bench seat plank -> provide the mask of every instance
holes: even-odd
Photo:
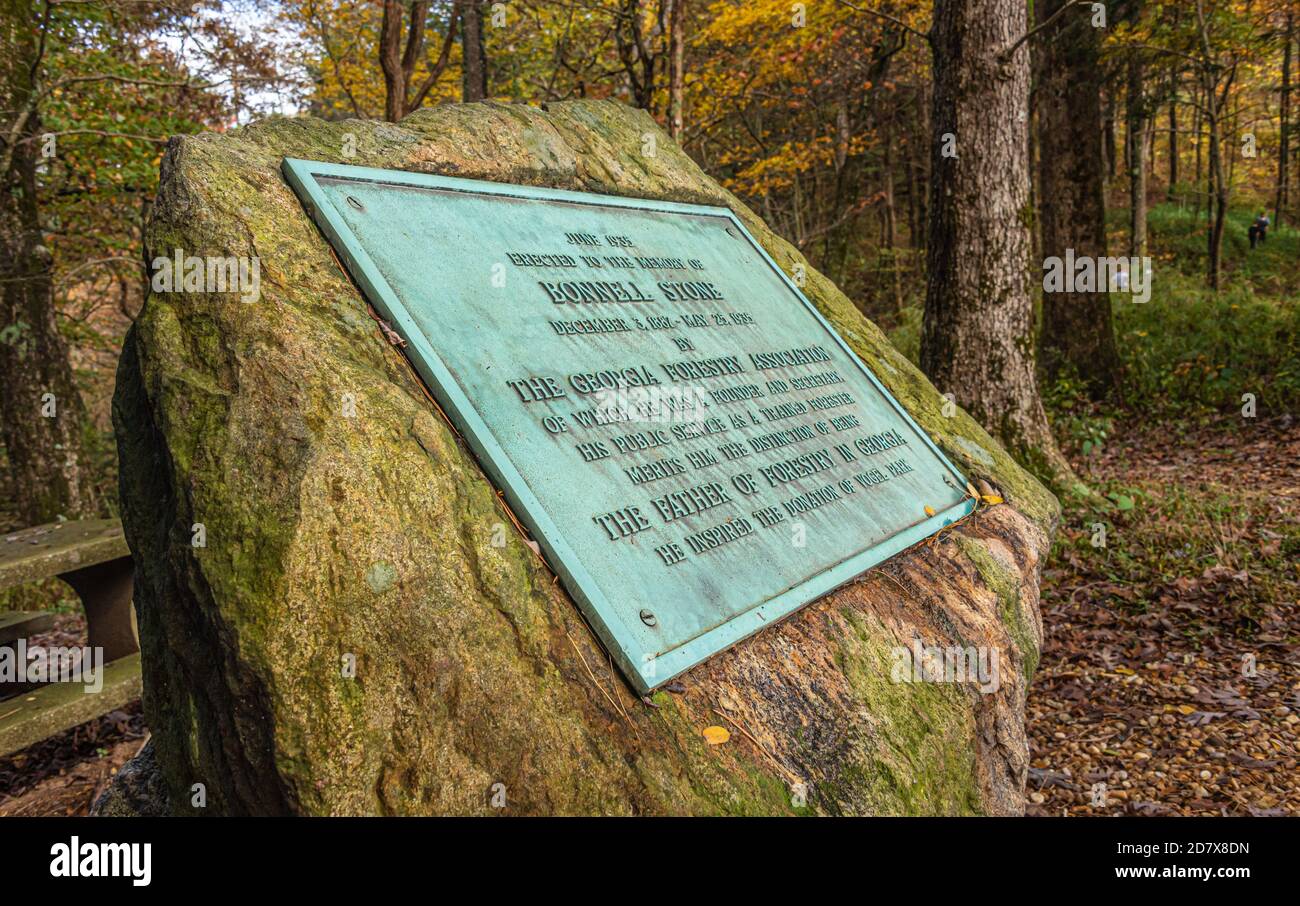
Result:
[[[0,590],[53,577],[60,574],[130,556],[120,519],[94,519],[42,525],[0,535]]]
[[[40,611],[13,611],[11,612],[0,612],[0,646],[11,644],[21,638],[29,638],[34,635],[48,630],[54,626],[55,613]]]
[[[140,656],[138,652],[104,665],[103,687],[98,694],[87,694],[82,683],[61,683],[49,684],[11,699],[0,701],[0,756],[9,754],[126,705],[141,696]]]

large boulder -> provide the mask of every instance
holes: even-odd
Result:
[[[172,811],[162,774],[158,766],[154,741],[150,737],[136,755],[120,768],[105,789],[92,804],[89,814],[96,817],[167,817]]]
[[[504,548],[491,543],[509,519],[495,491],[381,329],[280,172],[284,156],[732,207],[778,264],[790,272],[805,259],[663,136],[648,115],[611,102],[571,102],[544,107],[480,104],[423,109],[401,123],[276,118],[230,132],[177,138],[169,144],[146,242],[149,255],[258,256],[261,299],[246,305],[235,295],[153,292],[126,340],[114,403],[125,527],[135,558],[146,714],[172,810],[193,815],[196,784],[203,784],[207,812],[271,814],[934,814],[1022,812],[1027,765],[1024,702],[1041,643],[1037,577],[1057,513],[1056,501],[961,411],[953,414],[931,385],[830,282],[809,267],[804,291],[944,451],[972,478],[989,480],[1006,498],[685,674],[675,688],[644,702],[626,685],[551,572],[513,531]],[[986,647],[1001,652],[1001,683],[985,693],[970,683],[894,682],[895,652],[919,639],[925,645]],[[700,733],[711,724],[730,730],[730,742],[711,746]],[[355,392],[357,418],[339,418],[339,399]],[[658,154],[643,155],[645,134],[658,137]],[[355,678],[339,666],[355,657]]]

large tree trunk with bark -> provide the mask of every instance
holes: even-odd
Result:
[[[950,393],[1005,445],[1055,482],[1071,474],[1053,441],[1037,389],[1029,276],[1029,203],[1028,132],[1029,50],[1024,44],[1007,57],[1000,56],[1027,31],[1026,9],[1015,0],[935,0],[931,37],[933,49],[932,165],[928,271],[920,365],[942,393]]]
[[[457,15],[450,16],[438,59],[432,63],[425,81],[418,87],[411,83],[415,72],[424,55],[424,38],[429,6],[428,0],[415,0],[408,5],[401,0],[384,0],[379,47],[379,60],[385,83],[385,119],[396,123],[413,110],[418,109],[449,64],[451,46],[455,39]],[[403,41],[404,9],[406,16],[406,37]]]
[[[428,3],[416,3],[411,11],[411,21],[406,46],[403,50],[403,7],[399,0],[384,0],[380,32],[379,52],[380,64],[385,84],[385,118],[391,122],[397,122],[407,114],[407,90],[412,68],[405,65],[406,59],[416,55],[422,42],[424,18]]]
[[[487,98],[487,72],[483,12],[482,5],[476,0],[460,0],[460,9],[462,44],[462,97],[465,102],[481,101]]]
[[[37,169],[44,129],[37,104],[40,92],[35,13],[21,0],[0,7],[0,106],[4,111],[3,134],[8,140],[0,139],[0,429],[12,483],[11,492],[18,518],[31,524],[53,521],[57,516],[81,516],[93,511],[92,487],[82,459],[83,404],[69,364],[67,347],[58,329],[53,290],[51,250],[45,244],[39,205]]]
[[[1082,9],[1065,12],[1042,33],[1038,88],[1039,165],[1042,256],[1065,259],[1071,248],[1076,257],[1107,257],[1103,163],[1101,153],[1102,120],[1097,32]],[[1089,291],[1043,292],[1040,353],[1047,376],[1054,378],[1071,366],[1095,398],[1105,397],[1116,388],[1119,368],[1109,295],[1103,286]],[[1039,20],[1045,22],[1065,6],[1068,0],[1045,0],[1039,4]]]

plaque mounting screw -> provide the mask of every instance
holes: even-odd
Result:
[[[653,613],[646,609],[640,610],[640,618],[644,624],[650,627],[655,627],[657,624],[657,619]]]
[[[356,197],[348,195],[346,198],[348,204],[358,211],[364,211],[365,209],[363,204]]]

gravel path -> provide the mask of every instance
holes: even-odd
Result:
[[[1031,752],[1030,815],[1300,815],[1300,611],[1297,607],[1300,565],[1300,427],[1289,417],[1268,422],[1232,419],[1175,432],[1166,427],[1131,433],[1079,466],[1089,481],[1120,504],[1100,507],[1071,503],[1044,579],[1043,607],[1047,644],[1027,703]],[[1107,527],[1105,548],[1094,545],[1098,521]]]

